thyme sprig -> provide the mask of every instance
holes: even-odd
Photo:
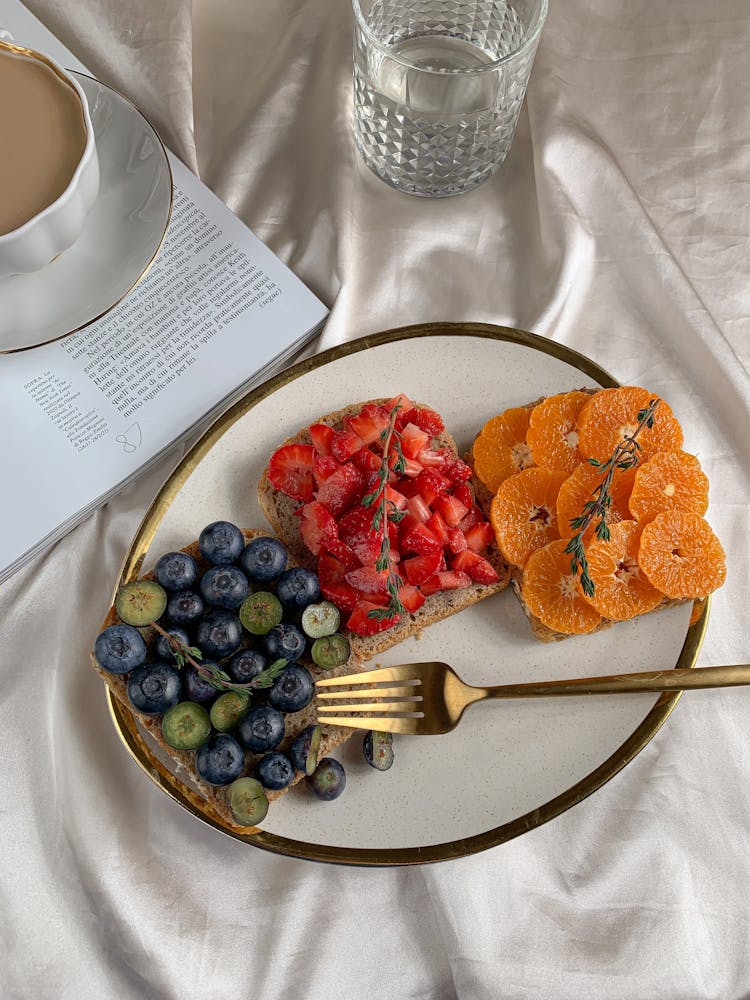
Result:
[[[241,683],[233,682],[228,674],[218,666],[201,662],[203,653],[196,647],[187,645],[156,622],[150,622],[151,626],[162,636],[167,639],[174,656],[177,669],[184,667],[186,663],[192,665],[201,677],[218,690],[223,691],[235,691],[239,693],[250,693],[255,689],[263,689],[271,686],[287,664],[287,659],[277,659],[248,682]]]
[[[595,585],[589,574],[589,568],[583,538],[593,520],[597,519],[595,532],[598,539],[608,541],[611,535],[606,520],[612,504],[611,487],[616,469],[626,470],[638,464],[641,445],[636,439],[644,427],[653,428],[655,412],[660,400],[655,398],[650,400],[648,405],[637,413],[638,423],[632,434],[626,435],[608,460],[601,462],[595,459],[588,459],[589,464],[598,469],[603,478],[593,491],[592,498],[584,504],[581,515],[570,520],[570,525],[575,530],[564,551],[571,556],[571,572],[579,575],[584,596],[591,597],[595,594]]]
[[[375,565],[378,571],[388,571],[387,584],[389,602],[386,607],[374,609],[368,613],[368,617],[380,621],[405,613],[405,609],[399,597],[399,589],[403,584],[403,579],[391,568],[388,522],[399,523],[407,512],[398,510],[395,504],[386,497],[390,471],[389,460],[392,446],[396,457],[393,468],[397,475],[403,474],[406,466],[402,450],[400,433],[395,426],[397,415],[402,406],[398,402],[391,411],[388,424],[380,435],[383,451],[383,458],[377,474],[378,480],[374,489],[362,499],[362,505],[366,507],[376,506],[372,521],[373,531],[382,533],[379,555]]]

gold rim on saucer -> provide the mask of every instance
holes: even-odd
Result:
[[[163,154],[169,178],[169,205],[161,237],[152,255],[132,284],[120,297],[107,308],[84,323],[55,337],[29,346],[0,349],[0,356],[30,351],[59,341],[80,332],[105,317],[129,296],[147,274],[161,250],[169,228],[174,204],[174,180],[168,153],[157,130],[147,116],[119,91],[88,74],[77,70],[65,70],[73,76],[87,79],[116,95],[143,119],[152,131]],[[2,43],[20,52],[34,55],[44,60],[53,68],[52,64],[37,53],[11,43]]]
[[[278,835],[260,828],[238,829],[227,825],[198,794],[175,777],[148,746],[133,714],[106,689],[110,715],[121,742],[145,774],[163,791],[199,819],[228,836],[276,854],[310,860],[358,866],[382,867],[433,863],[467,856],[499,845],[544,824],[579,803],[610,780],[645,747],[668,718],[682,693],[663,693],[632,733],[606,760],[577,783],[534,810],[490,830],[445,843],[403,848],[354,848],[315,844]],[[430,336],[472,336],[519,344],[566,362],[605,387],[617,387],[620,383],[602,367],[566,346],[522,330],[479,323],[431,323],[399,328],[354,340],[315,355],[274,376],[233,405],[206,432],[179,463],[160,490],[145,515],[129,548],[113,596],[122,584],[137,577],[157,529],[176,495],[199,463],[231,425],[280,388],[331,361],[383,344]],[[696,621],[689,625],[675,668],[694,668],[703,641],[710,613],[710,602],[707,598]]]

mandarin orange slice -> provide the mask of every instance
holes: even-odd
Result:
[[[578,448],[578,434],[577,417],[583,407],[591,398],[591,394],[578,390],[550,396],[532,409],[529,420],[529,428],[526,439],[531,451],[534,464],[546,468],[566,471],[570,474],[584,460]]]
[[[570,522],[583,514],[585,504],[594,498],[594,491],[605,478],[600,471],[586,462],[576,468],[560,487],[557,502],[558,529],[561,537],[569,538],[576,532]],[[612,502],[604,520],[609,525],[632,518],[628,505],[635,474],[635,468],[625,470],[615,469],[610,489]],[[584,536],[584,540],[590,540],[594,535],[598,519],[594,518]]]
[[[615,621],[623,621],[653,610],[661,602],[663,595],[648,580],[638,565],[637,558],[642,527],[637,522],[625,520],[613,525],[610,529],[610,537],[608,541],[598,539],[590,544],[586,550],[589,574],[594,584],[594,595],[585,598],[602,616]]]
[[[475,440],[472,449],[472,457],[475,474],[491,493],[495,493],[503,481],[515,473],[532,466],[533,462],[530,448],[526,442],[526,437],[529,425],[529,409],[522,407],[508,409],[487,421]]]
[[[638,553],[638,563],[649,581],[669,598],[680,599],[705,597],[723,584],[726,577],[726,559],[722,545],[706,521],[697,514],[670,509],[659,514],[643,528]]]
[[[549,628],[557,632],[567,634],[580,634],[591,632],[601,621],[601,615],[584,599],[577,574],[571,572],[571,556],[564,551],[566,544],[565,540],[556,540],[537,550],[529,558],[523,572],[522,589],[524,600],[529,610]]]
[[[490,518],[498,545],[507,561],[516,566],[524,566],[532,552],[559,538],[557,523],[556,503],[559,489],[566,476],[564,472],[535,468],[530,468],[511,476],[502,483],[491,503]]]
[[[683,451],[658,452],[637,469],[629,504],[630,510],[634,517],[643,521],[652,519],[660,512],[670,509],[687,511],[701,516],[705,514],[708,507],[709,482],[702,470],[697,457]]]
[[[578,417],[579,440],[578,445],[581,453],[587,457],[605,461],[609,459],[617,446],[638,427],[638,412],[646,408],[655,395],[641,387],[627,386],[601,390],[586,403]],[[638,434],[637,441],[640,445],[639,461],[644,462],[658,451],[675,451],[681,449],[683,442],[682,429],[665,400],[660,400],[655,412],[653,428],[644,427]]]

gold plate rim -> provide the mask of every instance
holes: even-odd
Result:
[[[152,752],[139,732],[134,715],[106,689],[111,721],[123,745],[145,774],[160,788],[198,819],[232,838],[276,854],[307,860],[365,867],[386,867],[433,863],[460,858],[495,847],[540,826],[575,806],[608,782],[646,746],[669,717],[682,693],[663,693],[635,730],[607,759],[585,777],[534,810],[490,830],[445,843],[403,848],[356,848],[316,844],[285,837],[261,829],[239,830],[229,827],[169,771]],[[158,527],[179,490],[208,451],[234,423],[279,388],[339,358],[388,343],[430,336],[471,336],[520,344],[568,363],[606,388],[620,385],[608,371],[570,347],[520,329],[483,323],[457,322],[415,324],[368,335],[331,348],[284,370],[248,393],[220,416],[183,457],[152,501],[132,541],[112,596],[122,584],[137,576]],[[706,632],[711,602],[708,597],[698,620],[689,626],[675,668],[694,668]]]
[[[162,234],[150,258],[128,289],[114,302],[100,313],[74,328],[47,340],[27,346],[0,349],[0,356],[12,355],[34,350],[63,340],[86,329],[109,314],[131,294],[148,273],[162,248],[169,228],[174,206],[174,178],[168,152],[158,131],[148,117],[121,92],[85,72],[70,69],[65,71],[74,76],[84,78],[113,93],[131,107],[146,123],[152,131],[163,154],[169,178],[169,205]]]

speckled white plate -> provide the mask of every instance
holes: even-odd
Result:
[[[172,211],[172,175],[166,150],[152,125],[127,99],[86,74],[70,71],[86,93],[94,130],[101,171],[100,192],[77,241],[48,265],[35,273],[0,278],[0,353],[25,350],[63,338],[82,329],[111,311],[140,281],[161,248]]]
[[[349,775],[345,793],[333,803],[321,803],[298,787],[273,804],[259,832],[238,838],[281,854],[354,864],[385,865],[438,861],[478,851],[522,834],[577,803],[616,774],[653,736],[680,696],[626,695],[486,703],[472,707],[454,732],[438,737],[396,737],[393,769],[380,774],[363,762],[359,732],[337,752]],[[486,419],[502,409],[575,387],[617,384],[603,369],[560,345],[523,332],[477,324],[437,324],[394,331],[344,345],[292,368],[253,392],[220,419],[183,460],[152,505],[132,545],[122,578],[133,578],[163,553],[195,539],[205,524],[222,517],[248,528],[265,525],[255,495],[257,482],[271,452],[285,438],[323,414],[356,401],[403,392],[438,409],[462,449],[469,445]],[[708,614],[690,628],[691,605],[670,609],[590,635],[547,645],[536,641],[510,588],[427,630],[377,659],[383,665],[420,660],[447,660],[467,682],[483,685],[694,665]],[[112,704],[113,718],[121,737],[148,775],[193,813],[233,836],[238,836],[211,817],[156,757],[126,710]]]

